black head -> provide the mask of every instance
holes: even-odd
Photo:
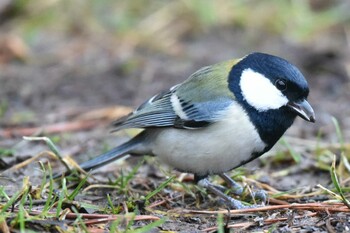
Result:
[[[306,100],[309,94],[309,90],[307,82],[303,75],[294,65],[283,59],[275,56],[262,53],[252,53],[241,59],[236,65],[232,67],[229,77],[229,88],[235,95],[238,101],[246,111],[259,132],[260,136],[271,148],[275,143],[291,125],[297,115],[308,121],[314,122],[315,118],[313,110]]]

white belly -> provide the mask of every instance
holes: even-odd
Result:
[[[241,107],[236,104],[226,112],[223,120],[203,128],[194,130],[167,128],[161,129],[157,129],[155,139],[152,144],[152,151],[161,161],[174,167],[180,170],[190,172],[199,175],[215,174],[225,172],[237,166],[241,165],[243,161],[249,160],[254,152],[260,152],[264,149],[266,145],[260,138],[256,130]]]

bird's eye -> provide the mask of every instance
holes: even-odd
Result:
[[[275,85],[277,88],[278,89],[281,91],[283,91],[287,89],[287,85],[285,80],[279,79],[277,79],[275,83]]]

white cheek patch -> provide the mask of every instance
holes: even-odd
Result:
[[[259,111],[266,111],[272,109],[277,109],[287,104],[288,100],[286,96],[273,85],[270,80],[263,75],[254,71],[251,69],[245,69],[241,75],[240,85],[243,97],[249,104]]]

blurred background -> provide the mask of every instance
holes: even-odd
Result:
[[[239,168],[232,171],[233,176],[243,183],[254,184],[258,181],[270,193],[270,197],[279,198],[284,195],[302,202],[316,202],[324,200],[324,192],[316,184],[332,187],[329,172],[335,153],[337,157],[337,171],[344,187],[343,192],[349,193],[350,149],[350,0],[166,0],[101,0],[97,1],[75,0],[0,0],[0,186],[3,205],[9,207],[9,197],[16,197],[24,212],[18,212],[18,217],[7,218],[8,222],[28,224],[33,220],[23,208],[25,197],[29,191],[16,192],[27,188],[38,194],[43,193],[43,198],[50,197],[52,189],[43,189],[45,180],[44,166],[36,162],[49,159],[54,173],[64,168],[60,162],[43,152],[50,149],[45,143],[24,141],[21,136],[48,136],[64,155],[69,155],[76,161],[81,162],[113,147],[137,132],[132,130],[109,135],[110,122],[126,114],[151,96],[184,80],[199,68],[229,59],[241,57],[253,51],[265,52],[285,58],[300,68],[309,82],[310,90],[309,101],[315,110],[317,122],[313,125],[298,118],[272,154],[248,164],[256,171],[252,172]],[[107,213],[128,213],[141,207],[140,197],[156,189],[175,172],[171,169],[159,169],[156,162],[141,166],[140,161],[128,160],[127,163],[111,164],[100,169],[100,173],[94,174],[92,185],[101,183],[114,185],[112,190],[95,186],[92,192],[82,191],[78,200],[98,205]],[[279,225],[285,231],[294,224],[298,226],[315,225],[311,227],[292,231],[326,231],[321,224],[326,224],[329,232],[340,232],[348,230],[348,216],[341,213],[332,216],[328,213],[308,211],[316,217],[296,218],[302,212],[283,209],[282,214],[270,212],[266,215],[245,215],[249,222],[254,221],[259,229],[266,219],[285,217],[287,222]],[[191,209],[198,204],[195,193],[186,187],[189,182],[174,181],[161,192],[163,196],[154,196],[151,202],[170,198],[163,207],[156,207],[166,212],[181,207]],[[210,219],[195,215],[186,220],[182,212],[174,222],[168,221],[177,232],[182,225],[187,233],[192,226],[202,230],[203,224],[211,228],[216,220],[214,213]],[[51,204],[45,204],[40,210],[54,207],[58,196],[55,190]],[[43,225],[53,224],[55,232],[62,224],[50,220]],[[59,202],[69,193],[68,201],[76,190],[72,190],[63,195],[59,194]],[[212,209],[213,205],[206,201],[201,202],[205,209]],[[128,203],[134,202],[129,210],[124,206],[126,198]],[[264,231],[275,231],[275,222]],[[335,227],[343,224],[344,228],[329,228],[331,221]],[[112,205],[106,195],[111,192]],[[338,119],[339,127],[335,127],[334,119]],[[309,198],[309,193],[316,190],[316,194]],[[238,215],[234,215],[234,222],[239,221]],[[179,179],[185,180],[184,176],[178,173]],[[34,224],[40,225],[40,221],[34,220]]]
[[[110,121],[128,112],[130,107],[135,107],[156,93],[182,81],[200,67],[228,59],[241,57],[253,51],[259,51],[277,55],[287,59],[298,66],[308,79],[311,90],[309,99],[316,112],[317,123],[313,125],[297,120],[296,125],[288,131],[288,135],[315,141],[319,139],[330,143],[339,141],[330,117],[335,116],[339,121],[343,135],[349,140],[350,134],[350,2],[346,0],[276,0],[272,1],[250,0],[194,0],[166,1],[162,0],[142,1],[102,0],[97,1],[71,0],[0,0],[0,120],[0,148],[10,148],[21,136],[38,134],[44,130],[47,134],[58,133],[70,139],[69,143],[84,143],[92,138],[109,137],[107,128]],[[71,136],[69,132],[82,129],[94,133]],[[83,122],[82,126],[70,125],[71,122]]]

